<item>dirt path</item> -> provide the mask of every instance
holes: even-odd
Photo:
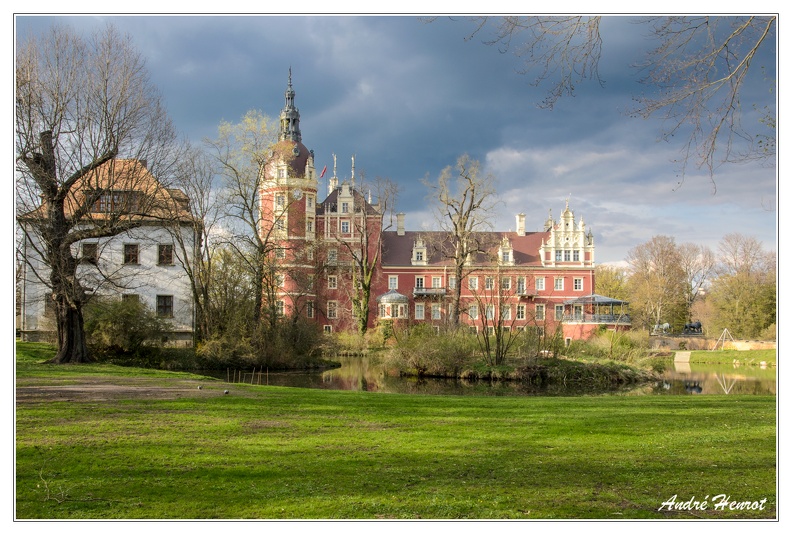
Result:
[[[16,383],[16,403],[34,403],[52,401],[71,401],[76,402],[133,399],[172,399],[248,394],[249,392],[220,381],[185,379],[166,380],[149,378],[89,377],[71,377],[60,384],[57,380],[47,379],[48,384],[42,385],[40,379],[30,378],[18,379]],[[225,394],[225,390],[229,390],[229,394]]]

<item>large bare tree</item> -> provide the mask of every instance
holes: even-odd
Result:
[[[459,326],[462,283],[467,274],[476,269],[477,255],[485,253],[492,244],[486,232],[490,230],[497,202],[496,191],[494,185],[495,178],[490,175],[482,176],[479,162],[464,154],[458,158],[455,166],[448,166],[443,169],[436,182],[424,181],[430,191],[430,198],[434,212],[443,235],[441,243],[430,244],[437,254],[452,263],[452,272],[456,282],[452,289],[451,298],[452,310],[450,322],[453,326]]]
[[[759,159],[769,162],[775,161],[775,107],[747,102],[761,111],[761,119],[748,125],[741,122],[746,112],[743,92],[749,80],[760,80],[771,92],[775,87],[775,56],[777,17],[769,16],[672,16],[635,18],[629,20],[646,25],[652,47],[643,58],[636,58],[633,66],[640,70],[639,80],[647,90],[635,98],[637,105],[632,114],[643,117],[658,116],[663,119],[662,139],[683,141],[680,165],[683,176],[689,161],[712,172],[719,163]],[[540,107],[552,108],[562,96],[574,96],[586,79],[605,85],[599,73],[599,64],[603,48],[603,16],[506,16],[502,17],[473,17],[474,28],[468,39],[481,35],[486,44],[497,46],[502,51],[511,51],[523,61],[522,73],[533,77],[533,85],[549,87]]]
[[[162,104],[160,94],[150,80],[143,59],[128,38],[109,25],[86,38],[66,26],[54,26],[43,34],[22,37],[17,43],[15,74],[15,139],[18,218],[32,252],[41,263],[28,266],[51,291],[56,316],[58,349],[52,361],[58,363],[78,363],[90,360],[85,341],[82,310],[88,296],[77,274],[77,245],[81,240],[111,237],[143,224],[143,219],[132,215],[149,211],[154,201],[162,198],[149,181],[144,187],[136,181],[143,175],[168,177],[177,158],[177,137]],[[137,190],[138,194],[104,203],[101,210],[94,209],[106,196],[118,191]],[[112,166],[117,155],[135,163],[130,166]]]
[[[337,237],[333,240],[344,252],[344,256],[349,259],[349,284],[347,288],[352,305],[358,333],[362,335],[366,334],[371,313],[370,309],[372,284],[379,270],[384,232],[390,227],[385,218],[391,215],[398,190],[396,184],[386,178],[379,177],[369,183],[364,180],[357,185],[355,196],[355,211],[352,216],[351,237]],[[377,200],[375,205],[370,204],[363,195],[363,191],[368,191],[370,201],[372,194]]]

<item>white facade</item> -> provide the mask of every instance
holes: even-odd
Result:
[[[169,228],[150,223],[110,238],[87,240],[73,245],[72,253],[80,260],[77,272],[79,280],[89,295],[111,297],[134,296],[169,323],[168,344],[191,345],[194,328],[194,308],[190,282],[184,267],[183,252]],[[21,300],[20,334],[24,340],[54,340],[56,335],[55,314],[48,304],[50,290],[47,285],[49,270],[38,256],[36,244],[26,241],[23,252],[29,261],[23,264]],[[196,257],[196,240],[191,226],[183,225],[180,230],[190,262]]]

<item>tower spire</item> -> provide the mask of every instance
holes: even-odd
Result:
[[[290,66],[288,77],[288,85],[285,94],[285,105],[280,115],[280,122],[279,141],[289,140],[290,141],[301,142],[301,134],[299,125],[300,119],[300,114],[294,103],[295,97],[295,93],[292,86],[292,72]]]

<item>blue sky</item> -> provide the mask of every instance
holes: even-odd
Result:
[[[777,250],[776,168],[752,164],[722,166],[715,172],[716,193],[707,171],[690,168],[680,188],[676,160],[683,146],[658,141],[662,125],[659,120],[628,117],[632,96],[642,90],[632,64],[642,59],[645,28],[620,15],[607,18],[602,25],[603,57],[599,67],[605,86],[592,82],[581,83],[574,98],[563,98],[552,111],[536,107],[545,92],[530,85],[531,77],[519,74],[520,60],[481,43],[488,33],[466,40],[473,27],[463,18],[442,17],[429,25],[412,16],[16,16],[17,36],[42,29],[57,19],[83,31],[110,22],[131,35],[145,58],[153,81],[163,93],[168,111],[178,129],[196,143],[215,134],[221,120],[236,121],[252,108],[276,119],[283,105],[289,67],[292,73],[304,144],[315,152],[317,168],[332,167],[332,154],[338,155],[339,177],[349,177],[352,154],[356,159],[356,171],[370,177],[387,177],[401,186],[396,209],[406,213],[407,229],[432,228],[435,224],[427,206],[424,178],[434,179],[463,152],[481,161],[485,173],[493,173],[502,203],[494,223],[497,230],[514,229],[515,214],[525,212],[527,230],[540,230],[549,210],[557,219],[568,197],[571,208],[594,232],[598,263],[623,262],[629,249],[661,234],[715,248],[725,234],[740,233],[762,239],[767,249]],[[743,94],[744,122],[756,121],[754,106],[775,105],[766,80],[757,79]],[[775,55],[761,58],[774,70]]]

